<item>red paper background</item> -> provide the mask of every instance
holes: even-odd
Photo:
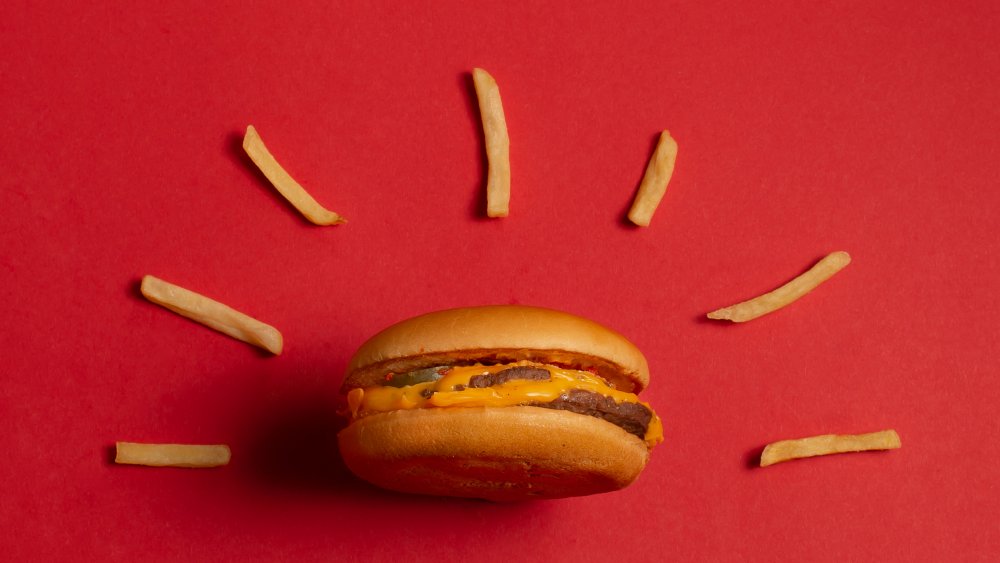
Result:
[[[990,560],[1000,549],[998,326],[1000,164],[1000,12],[994,2],[796,2],[670,3],[396,3],[217,2],[161,5],[5,2],[0,9],[0,423],[0,551],[13,560],[628,560]],[[363,339],[396,320],[433,309],[485,303],[526,303],[568,310],[608,324],[632,338],[647,354],[654,376],[645,395],[666,421],[667,436],[638,482],[620,493],[514,506],[406,496],[382,492],[349,476],[336,454],[334,400],[346,360]],[[203,292],[282,329],[286,353],[272,358],[141,300],[136,281],[147,272]],[[509,219],[483,219],[484,150],[468,70],[486,67],[500,83],[512,141],[513,192]],[[770,290],[837,248],[850,251],[855,262],[824,286],[787,310],[742,326],[705,322],[704,312]],[[245,125],[254,123],[280,162],[322,202],[350,219],[342,228],[311,227],[277,196],[238,148]],[[777,438],[897,428],[904,448],[753,468],[762,445]],[[115,440],[231,443],[232,465],[204,471],[113,466],[108,451]],[[681,147],[671,187],[650,229],[633,229],[622,221],[659,130],[669,128]]]

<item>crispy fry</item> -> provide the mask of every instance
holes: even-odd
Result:
[[[318,225],[335,225],[347,222],[340,215],[323,207],[296,181],[292,178],[276,160],[269,151],[253,126],[249,125],[244,136],[243,147],[246,153],[279,192],[304,216],[311,222]]]
[[[487,216],[492,217],[506,217],[509,212],[510,183],[509,140],[499,89],[495,80],[488,72],[480,68],[475,68],[472,74],[479,105],[483,127],[488,165],[487,192]]]
[[[890,429],[872,433],[856,435],[823,435],[799,439],[778,441],[768,445],[763,450],[759,466],[763,467],[790,460],[816,456],[850,452],[897,449],[901,447],[900,438],[894,430]]]
[[[209,298],[149,275],[142,278],[141,292],[149,301],[158,304],[179,314],[242,341],[267,350],[276,355],[282,354],[283,340],[281,333],[275,328]]]
[[[119,464],[128,464],[167,467],[203,468],[223,466],[229,463],[231,456],[230,448],[225,445],[150,444],[127,442],[117,442],[115,462]]]
[[[678,149],[677,143],[665,129],[661,134],[656,148],[650,160],[631,208],[627,217],[635,224],[639,226],[649,226],[652,217],[664,195],[673,173]]]
[[[729,320],[735,322],[745,322],[770,313],[789,305],[811,291],[848,265],[851,261],[850,255],[842,250],[830,254],[822,259],[808,271],[775,290],[752,299],[708,313],[709,319]]]

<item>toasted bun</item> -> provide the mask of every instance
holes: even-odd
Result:
[[[380,487],[404,492],[505,501],[585,495],[613,491],[629,485],[645,466],[649,454],[644,442],[615,425],[594,417],[563,411],[527,406],[496,408],[460,408],[403,410],[369,416],[355,421],[338,435],[344,463],[358,476]]]
[[[649,369],[645,358],[636,346],[620,334],[595,322],[566,313],[537,307],[503,305],[463,308],[434,312],[403,321],[384,330],[363,344],[350,361],[342,390],[381,384],[386,372],[400,373],[431,366],[462,362],[490,361],[494,363],[526,360],[592,368],[620,390],[637,393],[649,384]]]

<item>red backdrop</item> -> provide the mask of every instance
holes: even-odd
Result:
[[[572,2],[431,3],[373,6],[333,3],[167,3],[163,6],[8,3],[0,7],[0,374],[0,483],[0,552],[25,560],[596,560],[986,560],[1000,549],[998,328],[1000,13],[993,2],[770,2],[645,2],[589,7]],[[485,303],[525,303],[563,309],[609,324],[635,341],[647,354],[654,376],[645,397],[665,419],[666,439],[634,486],[612,495],[515,505],[414,497],[380,492],[348,475],[335,450],[337,388],[349,355],[368,335],[397,320],[433,309]],[[272,358],[141,300],[136,283],[147,272],[202,292],[281,328],[287,351]],[[485,163],[469,70],[486,67],[499,82],[510,130],[513,177],[510,218],[482,218]],[[851,252],[855,262],[824,286],[786,310],[741,326],[705,322],[705,312],[771,289],[838,248]],[[753,468],[762,445],[772,440],[832,432],[862,432],[892,427],[902,436],[903,449]],[[248,163],[238,144],[250,122],[293,176],[350,223],[332,229],[310,226],[285,204]],[[228,467],[204,471],[113,466],[108,449],[116,440],[230,443],[234,459]],[[622,221],[659,131],[666,127],[680,143],[675,176],[650,229],[631,228]]]

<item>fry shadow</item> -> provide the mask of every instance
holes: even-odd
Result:
[[[747,451],[743,456],[743,461],[744,467],[748,470],[756,469],[760,467],[761,456],[765,446],[761,445]]]
[[[722,326],[725,324],[736,324],[729,321],[723,321],[715,319],[708,318],[707,312],[701,312],[692,318],[692,320],[695,324],[706,325],[711,325]]]
[[[130,279],[126,288],[126,295],[128,298],[143,302],[147,301],[146,300],[141,291],[142,277]]]
[[[112,466],[117,465],[115,461],[117,457],[117,449],[116,445],[112,444],[104,446],[103,451],[103,458],[104,464],[108,466]]]

